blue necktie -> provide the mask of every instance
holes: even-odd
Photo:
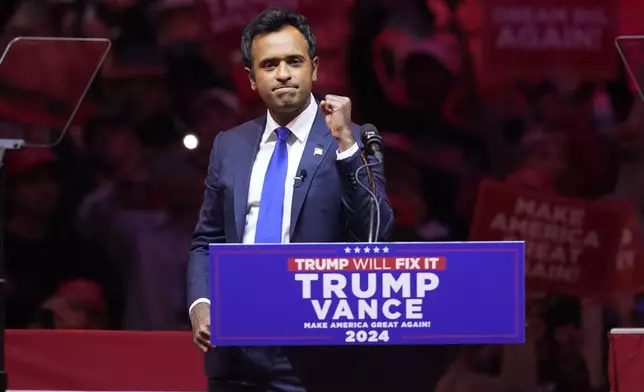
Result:
[[[285,185],[288,166],[288,162],[287,139],[291,132],[287,127],[280,127],[275,130],[278,137],[265,177],[260,201],[259,212],[256,228],[255,239],[255,243],[281,243],[282,239],[282,225]]]

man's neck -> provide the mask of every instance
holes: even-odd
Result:
[[[310,103],[311,97],[309,94],[309,97],[305,103],[299,108],[295,111],[291,112],[283,112],[279,113],[269,109],[270,114],[273,119],[279,126],[284,127],[290,123],[305,110],[307,109]]]
[[[44,219],[32,216],[22,215],[15,215],[7,221],[7,231],[16,236],[28,240],[39,240],[46,237],[50,233],[51,224],[48,219]]]

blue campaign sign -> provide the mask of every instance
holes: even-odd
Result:
[[[525,326],[524,297],[524,242],[454,242],[448,243],[394,243],[274,244],[264,245],[214,244],[210,245],[211,265],[210,269],[212,342],[216,346],[355,345],[376,344],[401,345],[434,344],[523,343]]]

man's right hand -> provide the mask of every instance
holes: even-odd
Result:
[[[193,336],[193,342],[205,353],[213,347],[210,342],[210,305],[207,303],[197,303],[192,310],[190,314],[190,318],[192,326]]]

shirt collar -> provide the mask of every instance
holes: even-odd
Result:
[[[286,126],[297,139],[299,141],[304,143],[307,139],[316,117],[318,105],[312,94],[311,94],[309,103],[306,109],[301,113]],[[272,137],[277,138],[274,132],[279,126],[267,110],[267,120],[265,129],[262,138],[262,142],[265,143]]]

